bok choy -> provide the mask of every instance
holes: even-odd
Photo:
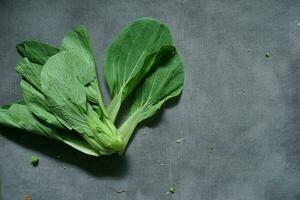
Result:
[[[105,52],[103,65],[104,75],[111,97],[111,101],[106,107],[103,101],[101,93],[93,54],[87,30],[84,26],[80,26],[65,35],[59,48],[45,43],[34,41],[25,41],[17,45],[17,49],[22,58],[16,67],[16,72],[22,76],[21,84],[22,100],[13,104],[0,107],[0,124],[45,136],[62,142],[86,154],[95,156],[108,155],[115,153],[123,154],[131,136],[139,122],[154,115],[168,99],[178,96],[182,91],[184,79],[184,71],[180,57],[173,43],[170,31],[167,26],[152,18],[142,18],[133,22],[116,37]],[[118,128],[114,125],[123,102],[130,94],[131,98],[130,110],[126,119]]]

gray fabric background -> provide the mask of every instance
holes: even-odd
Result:
[[[131,21],[139,17],[148,16],[158,18],[169,26],[185,66],[185,87],[181,99],[169,104],[168,108],[140,127],[125,156],[119,157],[92,158],[84,155],[62,144],[37,136],[7,128],[0,128],[0,176],[2,200],[24,200],[27,193],[35,200],[153,200],[161,199],[184,200],[300,200],[300,73],[300,1],[276,0],[239,1],[229,0],[154,0],[150,1],[134,0],[48,1],[0,0],[0,104],[11,103],[21,98],[19,84],[20,78],[15,72],[14,68],[19,59],[14,45],[25,39],[36,39],[58,45],[64,33],[76,26],[82,24],[86,25],[89,31],[100,77],[102,78],[102,63],[104,50],[116,34]],[[32,155],[40,156],[40,165],[35,169],[29,164]],[[106,102],[110,99],[102,79],[101,84]],[[166,194],[169,187],[176,186],[175,194]],[[127,190],[123,193],[117,193],[109,188]],[[178,138],[185,138],[184,142],[176,144]],[[161,166],[157,161],[161,161],[166,166]],[[270,54],[269,58],[264,57],[266,53]]]

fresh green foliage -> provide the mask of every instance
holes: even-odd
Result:
[[[172,45],[172,39],[169,31],[167,27],[156,20],[148,18],[144,18],[136,21],[123,30],[106,50],[104,64],[104,76],[113,99],[107,109],[113,121],[116,117],[122,102],[154,66],[155,61],[163,51],[162,48],[166,46]]]
[[[77,64],[77,71],[80,76],[81,81],[85,84],[85,88],[88,101],[99,106],[104,113],[100,114],[106,114],[105,110],[104,105],[100,91],[98,86],[97,73],[92,51],[89,40],[88,34],[86,29],[84,26],[80,26],[67,34],[63,39],[61,48],[64,50],[68,50],[72,51],[72,54],[79,59],[82,65]]]
[[[31,46],[36,46],[40,47],[45,46],[48,48],[37,48],[37,50],[33,51],[29,47],[19,50],[19,52],[22,52],[21,55],[26,55],[16,67],[16,71],[24,78],[21,81],[22,96],[29,110],[33,113],[40,118],[44,120],[53,126],[63,128],[61,124],[49,111],[45,97],[41,92],[41,82],[40,78],[43,67],[46,61],[40,62],[42,64],[37,64],[30,61],[30,60],[34,60],[36,54],[42,57],[46,57],[42,60],[49,58],[50,53],[55,51],[51,50],[49,51],[51,52],[41,51],[38,50],[45,49],[56,49],[42,43],[30,41]],[[18,49],[21,46],[28,46],[26,41],[17,46]],[[57,51],[54,52],[57,53]]]
[[[150,76],[146,78],[143,84],[137,90],[133,99],[133,103],[130,109],[129,117],[127,119],[121,126],[119,130],[121,138],[126,142],[130,139],[131,135],[139,122],[150,117],[156,113],[158,109],[160,109],[164,102],[173,97],[177,96],[181,93],[183,85],[183,81],[184,77],[182,64],[178,55],[174,50],[168,60],[163,60],[159,62],[157,68]]]
[[[182,91],[184,75],[181,60],[173,44],[169,29],[157,20],[149,18],[143,18],[134,22],[123,30],[106,50],[103,69],[106,82],[112,99],[108,106],[104,105],[100,89],[95,63],[89,38],[86,28],[81,26],[66,34],[59,49],[44,43],[33,41],[26,41],[17,45],[17,50],[23,58],[16,66],[16,71],[22,76],[21,87],[23,100],[14,104],[0,107],[0,124],[7,126],[21,129],[63,142],[84,153],[95,156],[123,153],[134,130],[139,122],[154,115],[168,99],[179,95]],[[127,118],[118,129],[114,123],[123,101],[132,94],[130,110]]]
[[[49,58],[55,54],[59,52],[59,49],[51,46],[47,44],[34,41],[25,41],[17,45],[17,49],[20,54],[24,57],[27,57],[30,61],[34,63],[43,65],[46,61]]]
[[[48,137],[65,143],[82,152],[91,155],[97,156],[100,154],[96,150],[91,147],[87,142],[69,131],[60,130],[48,125],[33,115],[28,109],[24,102],[20,102],[9,106],[4,106],[0,107],[0,123],[8,127],[23,129],[23,130]]]

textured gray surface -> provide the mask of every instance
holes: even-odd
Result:
[[[148,16],[157,18],[169,25],[185,65],[185,87],[181,100],[157,116],[160,120],[155,120],[140,127],[125,157],[89,158],[59,143],[11,129],[0,128],[0,176],[2,200],[23,200],[28,193],[35,200],[127,200],[152,200],[162,199],[185,200],[195,199],[208,200],[293,200],[300,199],[300,74],[300,1],[273,1],[259,0],[255,1],[193,0],[163,0],[143,1],[139,0],[111,1],[40,1],[0,0],[0,104],[6,104],[20,99],[19,77],[13,69],[19,58],[15,49],[15,44],[25,39],[36,39],[58,44],[64,33],[76,25],[85,24],[89,30],[100,76],[104,49],[118,32],[131,21],[139,17]],[[31,155],[40,156],[40,164],[36,169],[29,165]],[[168,196],[166,192],[171,185],[176,185],[176,193]],[[121,194],[113,192],[109,187],[127,190]],[[182,136],[186,140],[178,145],[175,141]],[[160,166],[156,160],[162,161],[166,166]],[[266,52],[271,54],[270,58],[265,57]],[[102,88],[106,91],[102,79]],[[109,99],[105,91],[105,100]]]

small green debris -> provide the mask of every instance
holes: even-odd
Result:
[[[164,167],[165,165],[165,164],[158,160],[156,161],[160,166]]]
[[[118,193],[123,193],[127,191],[125,190],[116,189],[111,187],[108,189],[110,189],[115,192]]]
[[[182,138],[177,140],[176,139],[176,143],[180,143],[184,141],[186,139]]]
[[[31,159],[31,163],[35,168],[37,166],[39,162],[39,158],[35,156],[32,156]]]
[[[173,194],[174,194],[176,190],[177,189],[173,186],[169,188],[169,192]]]
[[[269,58],[270,56],[269,52],[268,54],[267,52],[265,55],[266,58]]]

